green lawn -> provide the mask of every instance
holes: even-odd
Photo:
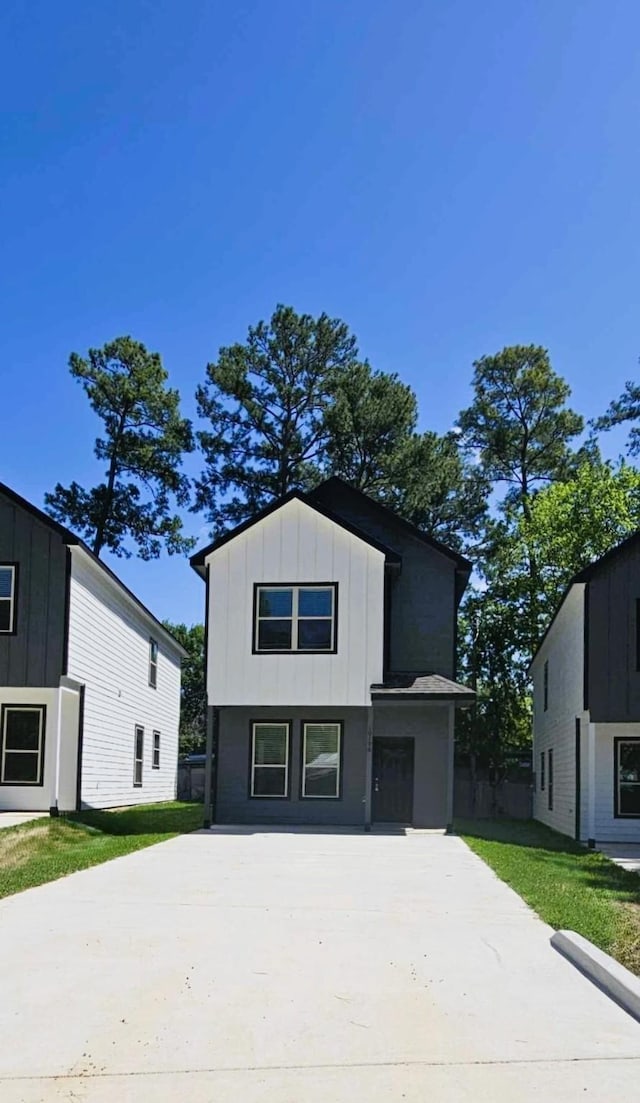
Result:
[[[586,850],[571,840],[533,821],[477,821],[458,820],[455,825],[457,834],[552,927],[576,931],[613,956],[640,976],[640,876],[617,866],[598,852]]]
[[[176,835],[202,827],[203,805],[195,803],[171,802],[112,811],[87,811],[54,819],[44,818],[0,831],[0,898],[13,894],[168,839]]]

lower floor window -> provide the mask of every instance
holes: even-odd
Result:
[[[141,787],[143,778],[143,760],[144,738],[144,727],[136,725],[135,729],[134,744],[134,768],[133,783],[134,787]]]
[[[0,783],[7,785],[29,785],[40,786],[43,782],[44,743],[46,706],[20,706],[4,705],[1,710],[0,725]]]
[[[615,739],[615,779],[616,783],[615,802],[615,816],[625,816],[640,817],[640,739]]]
[[[289,758],[290,724],[286,722],[265,722],[252,724],[251,793],[252,797],[280,798],[288,796],[289,784]]]
[[[340,790],[340,770],[341,724],[335,723],[303,723],[303,749],[302,798],[338,798]]]
[[[153,731],[153,738],[152,761],[152,769],[160,769],[160,731]]]

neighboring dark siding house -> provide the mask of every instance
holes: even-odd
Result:
[[[215,745],[213,794],[207,795],[207,815],[220,823],[294,823],[352,825],[390,822],[445,829],[452,820],[454,710],[473,701],[473,693],[455,681],[457,609],[472,567],[467,560],[335,477],[308,494],[293,492],[191,558],[192,566],[207,582],[207,684],[210,749]]]
[[[103,807],[173,799],[176,787],[181,648],[162,625],[77,537],[10,489],[0,483],[0,811],[72,811],[84,805]]]
[[[566,834],[594,845],[598,841],[640,841],[640,533],[636,534],[574,576],[531,665],[534,687],[534,761],[537,772],[534,817]]]

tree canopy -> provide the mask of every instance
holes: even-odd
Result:
[[[189,482],[181,470],[182,456],[194,448],[191,423],[180,415],[178,391],[167,387],[167,374],[158,355],[130,337],[119,337],[100,348],[91,348],[86,359],[73,352],[69,362],[71,375],[82,384],[93,410],[103,422],[103,433],[94,444],[95,457],[106,464],[104,481],[88,489],[73,481],[67,488],[58,483],[53,492],[45,494],[45,508],[56,520],[69,525],[85,538],[97,556],[106,548],[117,556],[131,556],[131,544],[143,560],[158,556],[163,546],[172,554],[187,551],[194,542],[184,537],[181,516],[171,510],[171,497],[183,508],[189,503]]]

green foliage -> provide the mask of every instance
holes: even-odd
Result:
[[[461,412],[458,423],[469,446],[478,450],[480,462],[487,477],[493,482],[508,484],[510,498],[525,501],[535,487],[568,474],[572,459],[569,443],[583,430],[583,419],[564,405],[571,392],[569,386],[551,367],[547,350],[540,346],[509,346],[496,355],[483,357],[474,363],[474,401],[470,407]]]
[[[187,506],[189,499],[189,483],[180,469],[183,454],[194,448],[190,422],[180,416],[178,391],[166,387],[167,374],[157,353],[148,352],[144,345],[128,337],[120,337],[98,349],[90,349],[86,360],[75,353],[70,356],[70,373],[82,385],[93,409],[104,424],[104,435],[95,441],[95,456],[106,464],[105,481],[88,490],[74,481],[67,488],[57,483],[54,492],[45,495],[46,510],[57,520],[68,525],[85,538],[97,556],[105,547],[115,555],[129,557],[131,542],[142,559],[157,557],[163,546],[172,554],[188,551],[194,543],[182,535],[182,521],[170,508],[170,497],[174,496],[178,505]]]
[[[168,839],[175,835],[195,830],[202,825],[202,805],[176,801],[122,810],[100,811],[86,810],[68,817],[39,819],[0,832],[0,898],[31,888]]]
[[[480,857],[536,911],[542,919],[556,929],[568,929],[578,932],[639,974],[638,943],[640,939],[640,881],[637,874],[622,869],[597,852],[586,850],[571,840],[538,823],[517,821],[462,821],[456,821],[456,828],[470,848]]]
[[[182,662],[181,689],[181,704],[179,738],[179,754],[183,754],[204,752],[206,745],[206,698],[205,675],[205,647],[204,626],[197,624],[189,627],[182,623],[176,624],[164,620],[165,627],[182,645],[189,654]]]
[[[627,380],[625,389],[619,399],[613,401],[604,415],[594,421],[593,425],[597,429],[606,431],[617,425],[629,422],[640,422],[640,385]],[[631,428],[629,435],[629,451],[631,455],[640,455],[640,427],[636,425]]]
[[[323,314],[317,318],[296,314],[292,308],[279,305],[268,323],[262,321],[249,329],[246,343],[220,348],[217,361],[206,366],[206,382],[196,389],[198,413],[211,427],[196,434],[204,457],[204,470],[196,485],[196,509],[203,510],[218,534],[230,524],[237,524],[294,488],[305,488],[320,480],[319,466],[325,440],[324,413],[337,372],[353,367],[357,361],[356,341],[344,323]]]
[[[357,363],[338,373],[322,418],[326,441],[323,452],[326,468],[331,474],[338,475],[354,486],[373,497],[384,497],[390,494],[398,463],[398,455],[413,437],[417,421],[417,403],[414,391],[394,374],[373,371],[368,363]]]

